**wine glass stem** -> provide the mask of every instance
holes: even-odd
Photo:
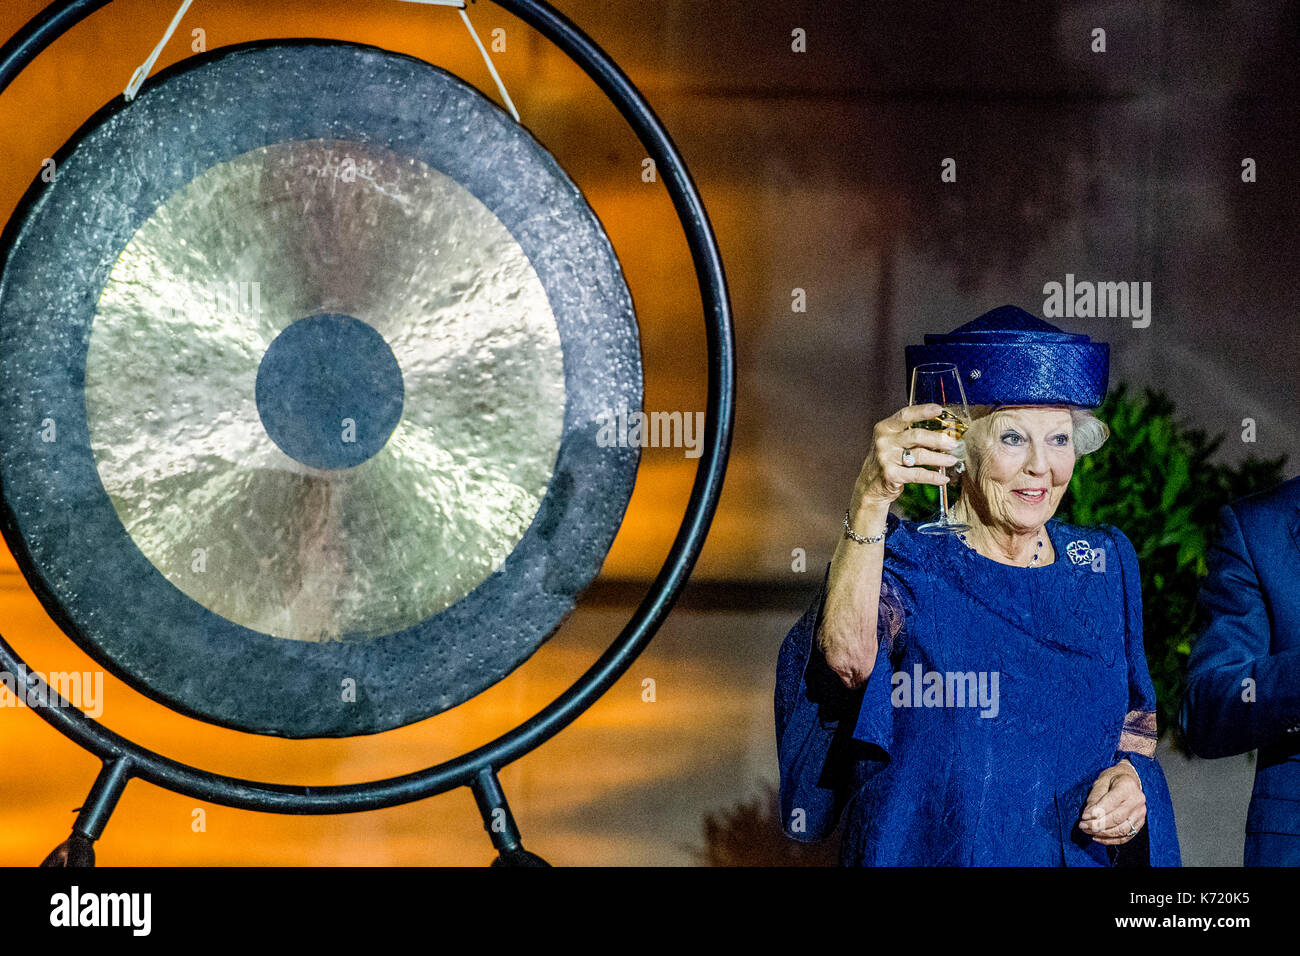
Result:
[[[948,509],[947,484],[939,484],[940,510],[939,523],[944,524],[949,523]],[[942,466],[938,469],[941,477],[945,476],[946,472],[946,468]]]

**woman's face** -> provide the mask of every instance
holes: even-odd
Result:
[[[983,501],[985,507],[980,509],[991,523],[1006,530],[1025,533],[1035,531],[1054,514],[1071,478],[1075,461],[1072,418],[1068,409],[1048,407],[1015,407],[995,411],[971,458],[972,491]]]

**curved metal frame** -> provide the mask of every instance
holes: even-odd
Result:
[[[665,562],[628,624],[601,657],[566,691],[530,719],[487,744],[451,760],[411,774],[366,783],[320,787],[262,783],[211,773],[165,757],[116,734],[74,708],[54,705],[35,708],[39,715],[66,736],[105,762],[74,828],[74,834],[97,840],[126,783],[134,777],[201,800],[242,809],[291,814],[327,814],[357,812],[399,805],[470,785],[485,820],[503,810],[505,825],[487,828],[504,861],[525,855],[495,772],[553,736],[579,716],[624,673],[657,631],[682,589],[701,550],[721,492],[734,420],[735,364],[731,309],[720,253],[704,207],[684,160],[644,97],[609,56],[569,20],[542,0],[493,0],[542,34],[585,70],[631,125],[662,175],[688,241],[704,305],[708,353],[708,380],[704,447],[683,521]],[[0,50],[0,94],[31,61],[68,30],[113,0],[58,0],[33,19]],[[0,666],[14,674],[26,672],[26,665],[0,636]]]

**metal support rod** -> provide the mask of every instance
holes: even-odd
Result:
[[[472,790],[486,829],[499,855],[493,866],[512,867],[545,867],[549,865],[544,859],[524,849],[517,825],[510,810],[494,768],[489,765],[479,770],[469,784]]]
[[[42,868],[78,868],[95,866],[94,844],[100,837],[127,783],[133,775],[133,762],[129,756],[120,754],[105,759],[104,764],[82,806],[68,839],[48,855],[42,864]]]
[[[492,767],[484,767],[474,778],[471,787],[486,829],[499,853],[511,853],[523,847],[517,826],[495,772]]]
[[[131,779],[133,764],[129,757],[122,756],[115,759],[107,760],[96,779],[88,796],[81,809],[73,829],[75,833],[82,834],[93,842],[99,839],[127,783]]]

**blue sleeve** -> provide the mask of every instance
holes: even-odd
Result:
[[[1140,571],[1135,550],[1125,535],[1117,528],[1107,527],[1121,568],[1126,626],[1126,648],[1129,682],[1129,709],[1114,760],[1127,759],[1137,772],[1146,801],[1147,817],[1145,826],[1150,866],[1181,866],[1181,860],[1171,797],[1165,776],[1155,755],[1157,700],[1149,672],[1143,641],[1143,620]]]
[[[1233,507],[1225,506],[1219,514],[1219,529],[1208,556],[1208,577],[1202,582],[1198,602],[1203,628],[1191,651],[1186,689],[1179,719],[1192,751],[1203,758],[1216,758],[1239,754],[1280,741],[1290,728],[1300,723],[1300,649],[1270,655],[1271,629],[1269,614],[1252,558]]]
[[[879,739],[868,741],[888,748],[887,726],[879,709],[879,686],[885,686],[884,705],[888,709],[889,666],[887,653],[888,639],[881,641],[877,664],[864,689],[848,689],[830,667],[814,641],[822,613],[830,565],[807,612],[787,635],[779,653],[775,689],[776,732],[780,778],[779,791],[783,828],[789,837],[806,843],[824,838],[834,830],[841,813],[860,780],[860,761],[878,755],[864,750],[862,743],[854,739],[855,728],[869,736],[874,732]],[[878,637],[889,635],[887,612],[878,613]],[[866,731],[861,730],[860,711],[873,714]],[[864,690],[876,704],[864,707]],[[886,600],[892,600],[885,586]]]

